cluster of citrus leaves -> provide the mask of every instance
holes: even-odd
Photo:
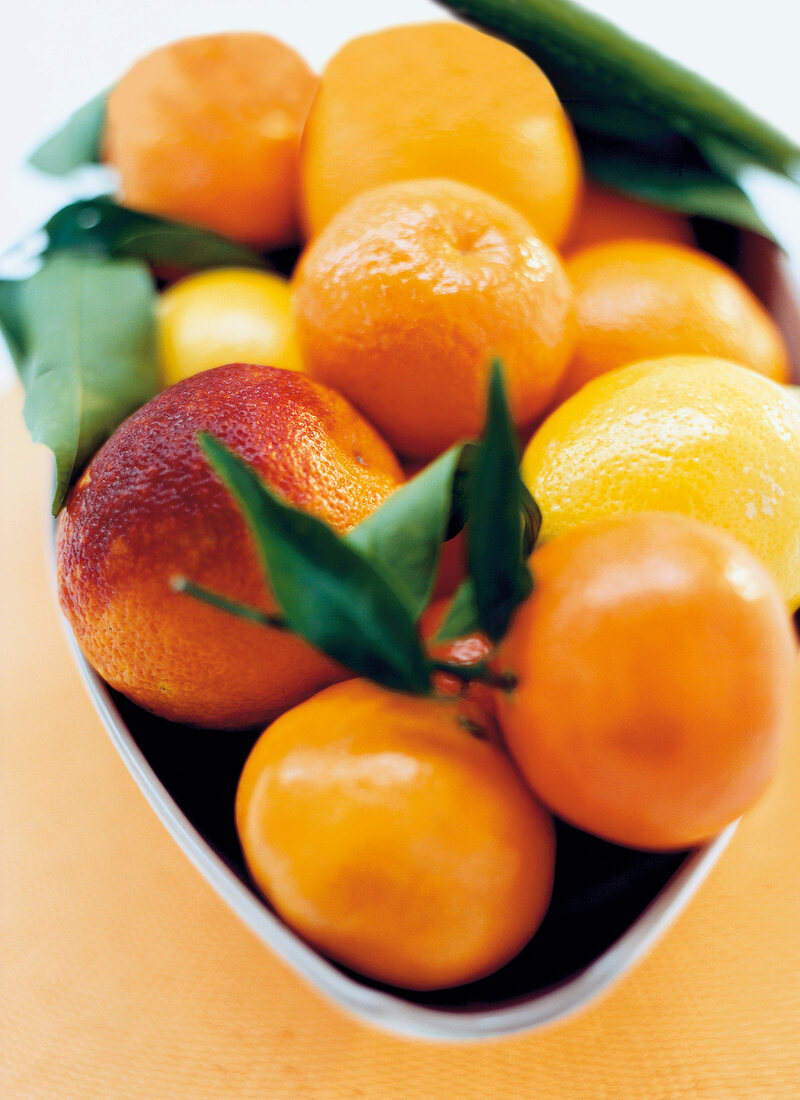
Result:
[[[431,599],[442,543],[466,525],[469,575],[455,595],[436,639],[442,642],[480,629],[494,642],[504,635],[514,610],[530,593],[533,584],[527,560],[539,533],[542,516],[520,478],[518,443],[510,416],[499,362],[494,362],[490,376],[485,427],[480,439],[455,445],[391,495],[383,505],[344,536],[336,534],[326,523],[286,503],[261,480],[254,469],[210,435],[200,435],[200,443],[212,466],[237,503],[251,531],[268,584],[281,611],[272,617],[199,587],[184,577],[173,580],[175,588],[252,621],[288,629],[354,672],[394,689],[425,694],[432,690],[432,673],[449,665],[431,659],[419,637],[418,620]],[[470,669],[473,679],[493,676],[484,665]]]
[[[0,280],[0,326],[25,390],[24,417],[34,440],[47,444],[55,455],[56,473],[53,513],[58,512],[69,486],[86,462],[124,418],[155,395],[160,385],[155,339],[157,288],[153,273],[162,264],[190,270],[226,265],[266,267],[266,259],[253,250],[200,228],[130,210],[106,196],[70,203],[45,224],[39,270],[29,278]]]

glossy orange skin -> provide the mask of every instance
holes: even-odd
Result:
[[[137,62],[115,85],[109,96],[104,144],[104,158],[120,172],[122,201],[137,209],[194,223],[231,237],[265,248],[291,244],[298,238],[298,175],[300,136],[318,81],[301,57],[291,48],[267,34],[229,33],[181,39],[155,50]]]
[[[289,634],[246,622],[170,589],[170,578],[179,574],[228,597],[268,611],[274,610],[250,536],[238,509],[211,470],[195,439],[200,430],[212,433],[252,465],[284,497],[342,530],[354,525],[385,500],[403,476],[391,451],[343,398],[297,373],[268,367],[234,364],[203,372],[165,390],[126,421],[96,455],[70,495],[60,519],[57,542],[58,598],[86,657],[105,680],[145,708],[174,721],[215,728],[236,728],[260,724],[346,672]]]
[[[559,389],[557,402],[565,400],[594,377],[636,361],[670,355],[707,355],[736,361],[782,383],[788,379],[788,354],[780,331],[760,303],[735,273],[712,257],[696,249],[666,242],[625,239],[585,248],[571,255],[565,269],[573,286],[577,333],[573,355]]]
[[[528,791],[499,747],[473,736],[459,725],[457,704],[394,694],[360,679],[331,687],[282,715],[258,740],[245,766],[236,797],[236,822],[246,861],[256,883],[287,922],[321,951],[363,974],[389,984],[419,990],[443,988],[471,981],[494,971],[516,955],[538,928],[550,900],[555,852],[552,822]]]
[[[483,423],[488,375],[493,355],[502,358],[512,412],[518,425],[529,423],[546,407],[560,380],[573,346],[572,292],[559,259],[516,211],[481,191],[445,179],[395,183],[358,196],[336,216],[304,254],[294,276],[296,327],[302,357],[309,373],[344,393],[379,429],[402,456],[430,459],[458,440],[478,434]]]
[[[635,238],[641,240],[668,241],[692,247],[696,241],[688,219],[679,213],[638,201],[586,180],[571,228],[561,247],[562,255],[568,256],[586,247],[617,240]]]
[[[580,155],[572,128],[551,84],[535,63],[505,42],[462,24],[451,22],[394,27],[350,40],[327,64],[303,134],[301,168],[303,218],[308,235],[313,238],[356,194],[390,182],[427,177],[447,177],[478,187],[519,210],[547,243],[559,244],[571,219],[581,182]]]
[[[535,552],[532,562],[536,588],[519,609],[499,650],[498,665],[518,676],[514,692],[497,696],[498,717],[511,755],[543,803],[575,826],[620,844],[649,849],[680,849],[706,840],[744,812],[759,796],[773,773],[787,728],[796,637],[776,586],[750,552],[728,536],[691,518],[661,512],[613,517],[562,535]]]

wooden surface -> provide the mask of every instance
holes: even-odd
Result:
[[[551,1100],[782,1100],[800,1096],[800,692],[792,742],[771,791],[744,822],[697,899],[647,958],[604,999],[566,1022],[523,1036],[480,1044],[444,1045],[388,1037],[346,1017],[306,986],[246,930],[187,861],[154,816],[114,751],[71,664],[49,588],[43,551],[49,462],[45,450],[30,443],[21,422],[18,393],[0,401],[2,504],[0,579],[2,785],[0,799],[0,1094],[6,1100],[401,1100]]]

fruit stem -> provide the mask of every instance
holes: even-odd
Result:
[[[430,664],[431,670],[446,673],[455,677],[465,683],[476,681],[498,688],[506,692],[513,690],[517,683],[516,677],[511,672],[498,672],[484,662],[480,662],[470,665],[454,664],[446,661],[432,660]]]
[[[171,588],[177,593],[186,594],[219,609],[260,625],[285,630],[287,626],[286,620],[280,616],[268,614],[250,606],[230,599],[194,583],[182,575],[176,575],[171,578],[170,583]]]

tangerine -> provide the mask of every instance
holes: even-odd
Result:
[[[308,234],[315,237],[338,211],[360,192],[394,181],[426,177],[448,177],[482,189],[519,210],[549,244],[559,244],[571,220],[581,181],[580,155],[571,125],[550,82],[535,63],[510,45],[462,24],[451,22],[393,27],[350,40],[327,65],[304,131],[301,158],[301,180],[304,220]]]
[[[423,991],[473,981],[499,968],[517,954],[536,931],[547,909],[552,889],[555,847],[552,821],[527,790],[504,753],[496,746],[461,728],[456,704],[395,694],[361,679],[331,687],[282,715],[261,735],[246,763],[236,796],[236,822],[246,861],[255,882],[289,924],[322,951],[347,966],[381,982]]]
[[[545,408],[555,391],[572,349],[572,292],[559,259],[518,212],[490,195],[444,178],[396,183],[359,195],[331,221],[302,257],[294,278],[296,326],[303,361],[310,374],[344,393],[370,419],[403,456],[429,459],[460,439],[478,434],[483,423],[488,376],[493,355],[502,358],[512,412],[518,425],[528,424]]]
[[[515,690],[498,698],[498,717],[510,752],[537,796],[552,810],[576,826],[617,843],[639,848],[678,849],[707,840],[747,809],[762,792],[774,770],[788,721],[796,639],[780,595],[769,575],[745,547],[710,526],[684,516],[662,512],[610,517],[562,535],[535,552],[532,562],[536,583],[532,596],[518,610],[499,651],[498,663],[517,677]]]
[[[573,355],[559,388],[558,401],[565,400],[595,376],[633,362],[665,355],[708,355],[736,361],[777,381],[787,381],[788,355],[780,330],[756,298],[732,270],[700,250],[669,242],[623,239],[588,247],[572,254],[565,267],[574,289],[577,335]]]
[[[318,81],[301,57],[291,48],[266,33],[225,33],[181,39],[156,49],[135,63],[109,92],[104,139],[104,158],[119,171],[122,201],[136,209],[193,223],[265,249],[292,244],[298,236],[298,181],[300,136]]]

